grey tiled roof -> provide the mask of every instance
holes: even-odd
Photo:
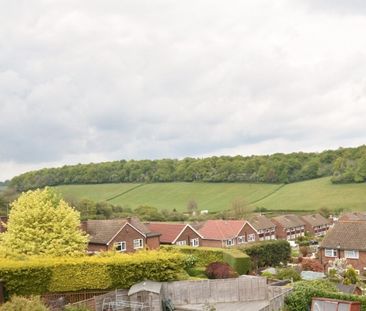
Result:
[[[357,250],[366,250],[366,222],[337,222],[328,232],[320,245],[321,248],[331,248],[336,249],[340,246],[340,249]]]
[[[291,214],[287,214],[289,215],[283,215],[275,217],[272,219],[274,220],[281,224],[284,228],[288,228],[304,226],[305,224],[303,220],[298,216]]]
[[[256,230],[260,230],[265,229],[272,228],[276,226],[270,219],[265,216],[261,215],[257,215],[251,218],[250,218],[249,222]]]
[[[310,215],[299,216],[303,219],[301,220],[303,220],[308,223],[312,226],[318,226],[328,224],[330,224],[330,220],[326,218],[319,214],[312,214]]]

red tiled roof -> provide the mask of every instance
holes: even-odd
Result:
[[[149,230],[153,232],[157,232],[161,234],[160,239],[161,243],[173,243],[176,239],[178,236],[186,226],[186,224],[172,223],[155,223],[154,222],[145,224],[149,229]]]
[[[198,231],[205,239],[222,240],[232,239],[237,236],[239,232],[246,222],[245,220],[207,220],[203,225]]]

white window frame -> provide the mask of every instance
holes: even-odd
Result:
[[[256,238],[255,240],[255,235],[253,232],[252,234],[248,234],[247,239],[248,242],[255,242]]]
[[[244,236],[238,236],[237,239],[237,244],[241,244],[245,243],[245,241]]]
[[[235,243],[234,239],[230,239],[225,241],[226,246],[231,246],[235,245]]]
[[[140,249],[144,247],[143,244],[143,239],[134,239],[133,241],[133,245],[134,249]]]
[[[334,258],[338,256],[338,250],[336,249],[325,249],[325,257],[330,257]]]
[[[191,246],[194,247],[198,247],[199,245],[199,238],[193,238],[195,239],[191,239],[190,242]]]
[[[125,252],[127,250],[127,246],[126,241],[119,241],[121,242],[116,242],[114,243],[114,247],[117,252]],[[121,249],[119,250],[116,248],[120,247]]]
[[[177,241],[175,244],[179,246],[182,246],[187,245],[187,241],[185,240],[180,240],[182,241]]]
[[[345,250],[345,258],[350,259],[359,259],[359,251],[357,250]]]

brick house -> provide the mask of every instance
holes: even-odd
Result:
[[[347,258],[347,263],[353,266],[357,272],[362,273],[366,271],[366,222],[356,222],[352,221],[348,222],[345,221],[336,223],[333,228],[330,229],[325,236],[319,247],[319,258],[326,270],[329,266],[329,262],[337,258]]]
[[[133,252],[142,249],[156,249],[160,247],[159,233],[152,232],[136,218],[130,218],[126,219],[96,220],[90,220],[82,222],[81,225],[82,229],[89,235],[88,252],[95,252],[112,250],[116,250],[120,252]]]
[[[276,226],[270,219],[263,215],[257,215],[251,218],[250,218],[249,222],[252,226],[252,227],[256,229],[258,235],[258,239],[259,241],[268,240],[275,240],[276,238],[276,234],[275,230]]]
[[[299,217],[295,215],[291,214],[287,215],[283,215],[272,218],[272,222],[274,222],[276,226],[276,237],[279,239],[290,240],[294,240],[299,237],[305,235],[305,222]]]
[[[3,224],[6,224],[8,219],[6,216],[0,216],[0,233],[7,231],[6,230],[6,226],[5,228]]]
[[[329,229],[331,225],[331,221],[328,219],[319,214],[311,214],[313,215],[308,215],[300,216],[300,218],[304,221],[305,225],[305,231],[316,236],[324,236]]]
[[[198,231],[188,224],[170,223],[164,223],[152,222],[145,224],[150,231],[155,232],[161,234],[160,239],[160,244],[169,244],[173,245],[173,244],[182,246],[184,245],[188,245],[196,247],[201,245],[202,237]]]
[[[254,227],[248,222],[244,220],[207,220],[198,230],[198,231],[202,237],[202,246],[211,247],[229,247],[243,244],[249,242],[253,242],[258,241],[258,233]]]

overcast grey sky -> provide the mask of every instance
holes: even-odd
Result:
[[[366,143],[366,2],[362,0],[247,0],[187,0],[183,1],[165,0],[83,0],[0,0],[0,181],[30,169],[82,162],[128,159],[221,155],[252,154],[298,151],[319,151],[325,149],[359,145]]]

